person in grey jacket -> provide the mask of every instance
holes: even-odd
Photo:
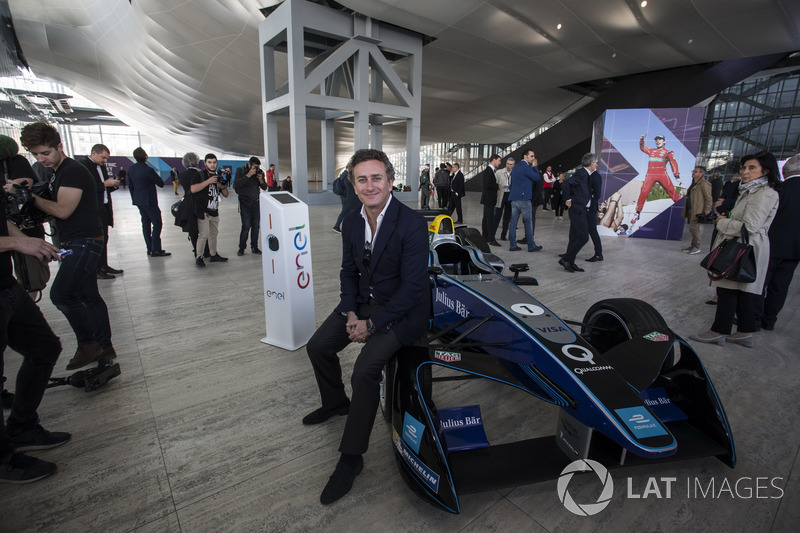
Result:
[[[714,243],[714,248],[724,240],[739,237],[744,226],[756,258],[757,279],[752,283],[735,282],[725,279],[715,282],[718,300],[715,318],[710,330],[689,337],[694,341],[722,345],[727,341],[750,347],[754,345],[753,332],[757,331],[755,316],[755,306],[761,295],[769,263],[770,249],[768,231],[778,208],[780,181],[777,163],[774,156],[767,151],[756,154],[744,156],[740,164],[741,181],[739,198],[729,214],[720,214],[716,225],[718,233]],[[738,332],[731,334],[734,316],[738,317]]]

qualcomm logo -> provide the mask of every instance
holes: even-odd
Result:
[[[592,516],[602,511],[610,502],[613,492],[613,481],[607,469],[601,463],[588,459],[581,459],[573,462],[568,465],[562,471],[557,483],[557,490],[559,499],[568,511],[580,516]],[[579,504],[574,501],[567,489],[570,482],[573,476],[576,472],[586,472],[591,470],[596,474],[603,486],[602,492],[595,503]]]

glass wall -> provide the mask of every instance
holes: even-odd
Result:
[[[720,93],[707,107],[701,143],[701,152],[697,160],[705,161],[708,168],[730,176],[738,171],[738,160],[745,155],[765,150],[772,152],[779,160],[788,158],[800,152],[800,68],[775,74],[754,77],[732,86]]]

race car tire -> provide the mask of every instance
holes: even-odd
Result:
[[[581,335],[602,354],[621,343],[631,339],[636,336],[645,335],[653,331],[663,331],[669,329],[665,321],[658,311],[648,303],[637,299],[625,298],[602,300],[591,306],[584,317]]]
[[[381,373],[380,392],[380,406],[383,417],[386,422],[391,423],[392,419],[392,401],[394,390],[394,377],[396,372],[397,358],[394,356],[389,359]]]

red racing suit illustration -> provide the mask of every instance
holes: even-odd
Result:
[[[660,183],[664,188],[673,201],[677,202],[681,197],[673,185],[666,171],[666,167],[668,162],[676,180],[680,183],[680,179],[678,165],[674,157],[673,152],[664,147],[664,140],[660,137],[656,137],[657,148],[649,148],[644,145],[644,135],[640,140],[640,149],[649,156],[648,168],[644,182],[636,206],[636,212],[638,213],[642,211],[645,200],[655,183]]]

